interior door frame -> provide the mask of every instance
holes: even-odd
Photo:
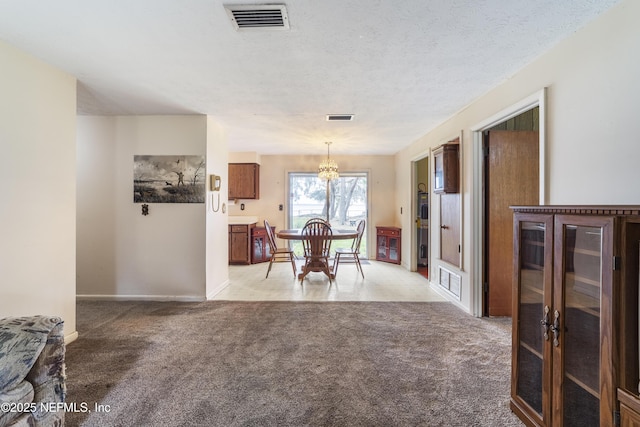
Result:
[[[433,153],[439,146],[458,140],[458,194],[459,199],[458,214],[458,223],[459,237],[457,242],[459,246],[458,261],[458,265],[450,263],[442,259],[440,232],[439,228],[442,223],[441,214],[441,199],[438,197],[437,205],[437,209],[430,209],[437,217],[437,222],[438,232],[433,234],[438,236],[433,246],[438,248],[437,253],[437,259],[442,265],[451,267],[460,272],[464,272],[464,254],[465,250],[464,243],[464,213],[465,205],[464,200],[465,178],[464,169],[465,153],[463,141],[463,129],[457,135],[449,137],[440,144],[430,149],[430,172],[435,171],[435,157]],[[434,188],[431,184],[431,192]],[[430,198],[431,203],[434,198]]]
[[[412,231],[409,235],[410,259],[409,270],[413,272],[417,272],[417,261],[418,257],[416,225],[416,213],[418,209],[417,197],[418,189],[417,174],[418,176],[417,166],[417,162],[426,158],[429,160],[428,175],[428,182],[430,185],[431,163],[431,150],[427,149],[419,153],[411,159],[411,203],[410,207],[412,216],[411,219]],[[427,264],[431,270],[431,208],[432,192],[427,184],[429,216],[427,220],[429,229],[429,233],[427,241]]]
[[[480,318],[483,314],[483,299],[484,295],[483,286],[485,252],[484,247],[485,236],[484,231],[484,223],[485,219],[483,190],[484,180],[483,132],[532,108],[539,107],[539,205],[547,205],[546,168],[546,87],[542,89],[471,127],[472,139],[472,160],[471,219],[472,223],[471,230],[471,288],[472,314]]]

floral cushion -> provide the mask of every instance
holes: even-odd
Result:
[[[12,424],[12,422],[25,412],[19,411],[19,408],[30,408],[29,404],[33,403],[34,395],[34,389],[31,383],[27,381],[22,381],[15,387],[9,390],[0,390],[0,408],[6,408],[5,404],[13,405],[13,408],[8,411],[0,410],[0,427],[4,427]]]
[[[40,410],[39,402],[50,403],[64,402],[65,395],[64,366],[64,346],[63,323],[59,317],[39,316],[0,319],[0,403],[10,403],[16,410],[21,404],[35,403],[32,410],[21,413],[15,410],[0,412],[0,427],[21,425],[36,426],[60,426],[64,424],[64,411],[50,412]]]

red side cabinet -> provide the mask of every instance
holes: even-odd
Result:
[[[266,232],[266,228],[262,227],[256,227],[252,229],[251,238],[251,245],[252,249],[251,256],[251,262],[252,264],[264,262],[269,261],[271,257],[270,248],[268,241],[268,237]]]
[[[376,260],[398,264],[401,262],[401,228],[396,227],[378,226],[376,228],[377,232],[376,247]]]

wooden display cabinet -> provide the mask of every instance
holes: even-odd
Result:
[[[529,426],[613,426],[619,415],[616,387],[634,382],[637,388],[638,368],[637,334],[638,260],[637,252],[627,250],[634,245],[624,242],[635,241],[636,247],[640,238],[640,207],[535,206],[537,207],[514,207],[514,311],[513,315],[511,409]],[[625,302],[630,297],[635,301]]]
[[[401,229],[397,227],[378,226],[380,227],[376,227],[377,232],[376,247],[376,260],[398,264],[401,262]]]
[[[433,190],[435,194],[458,193],[459,189],[459,143],[448,143],[439,147],[433,152],[434,162],[434,186]]]
[[[620,427],[640,427],[640,400],[637,395],[634,395],[623,390],[619,389],[618,392],[618,398],[620,402]]]
[[[251,232],[251,249],[252,247],[251,256],[251,262],[252,264],[270,261],[271,255],[266,228],[262,227],[254,227]],[[271,227],[274,231],[275,231],[275,227]]]
[[[228,163],[228,177],[229,181],[228,186],[228,197],[230,200],[239,199],[259,199],[259,187],[260,165],[256,163]]]
[[[630,218],[622,224],[623,247],[622,252],[622,285],[624,292],[620,298],[620,317],[621,321],[620,342],[620,359],[618,391],[618,397],[620,402],[621,426],[626,427],[640,427],[640,377],[639,326],[640,318],[639,309],[640,265],[640,218]]]

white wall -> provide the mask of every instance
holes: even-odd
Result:
[[[205,298],[206,276],[206,238],[205,205],[189,203],[172,204],[164,203],[149,204],[149,216],[141,215],[141,203],[133,203],[133,155],[206,155],[207,133],[207,116],[155,116],[93,117],[79,116],[78,121],[78,234],[77,275],[78,296],[131,299],[155,299],[200,300]]]
[[[116,246],[118,234],[116,216],[116,194],[117,180],[115,175],[116,165],[116,117],[99,117],[79,116],[77,129],[78,135],[77,154],[77,268],[77,293],[81,295],[111,295],[116,287]]]
[[[640,169],[637,164],[640,157],[640,122],[637,118],[637,106],[640,95],[640,30],[636,22],[640,12],[640,1],[626,0],[560,44],[502,84],[421,138],[396,156],[397,193],[398,203],[408,205],[411,199],[411,175],[407,165],[420,154],[453,138],[463,131],[462,147],[464,152],[462,190],[463,212],[463,265],[460,271],[463,281],[461,306],[472,312],[472,286],[478,286],[481,277],[471,277],[472,220],[472,159],[473,137],[471,130],[474,126],[532,94],[547,86],[546,179],[546,204],[640,204]],[[411,227],[412,219],[406,212],[398,218],[404,228]],[[431,229],[435,230],[438,226],[436,215],[431,215]],[[430,269],[433,273],[441,261],[433,259]],[[436,240],[434,235],[431,241],[433,253],[437,253]],[[408,240],[403,240],[403,253],[409,252]]]
[[[207,117],[207,176],[213,174],[221,176],[221,187],[219,192],[211,192],[207,181],[206,202],[206,297],[210,299],[229,284],[228,251],[228,203],[227,199],[228,193],[228,143],[226,133],[212,118]]]
[[[287,181],[289,172],[316,172],[319,164],[327,156],[287,155],[261,155],[260,160],[260,200],[240,200],[238,204],[229,206],[229,215],[239,215],[258,216],[260,225],[266,219],[278,229],[286,228],[286,213],[288,208]],[[394,156],[330,156],[337,162],[341,172],[369,172],[369,200],[370,206],[368,227],[369,233],[366,240],[368,244],[367,252],[371,258],[374,253],[375,231],[375,225],[388,226],[397,226],[395,211],[400,208],[394,204],[395,187]],[[279,212],[278,205],[283,204],[284,210]],[[244,203],[245,211],[240,210],[240,203]],[[234,157],[235,153],[230,153],[230,157]]]
[[[261,164],[261,156],[256,152],[229,152],[229,156],[228,161],[230,163],[256,163]]]
[[[0,144],[3,154],[3,164],[0,168],[0,180],[3,190],[0,205],[0,317],[41,314],[61,316],[65,322],[64,331],[67,341],[76,337],[75,292],[75,250],[76,186],[75,174],[76,144],[76,83],[75,78],[17,50],[0,41]]]

